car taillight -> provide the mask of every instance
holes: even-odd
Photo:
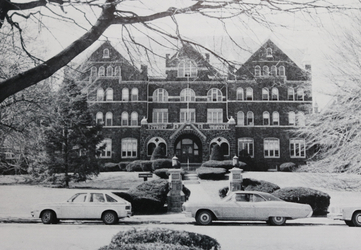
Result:
[[[127,210],[131,210],[131,206],[129,205],[124,208]]]

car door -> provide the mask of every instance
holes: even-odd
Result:
[[[225,203],[227,203],[223,210],[224,217],[228,219],[239,220],[252,220],[255,216],[254,206],[253,202],[250,201],[250,196],[252,195],[245,193],[235,193],[230,200]]]
[[[64,204],[59,208],[58,218],[71,219],[79,219],[84,218],[84,205],[86,202],[88,196],[87,193],[78,193],[73,196]]]
[[[84,218],[93,219],[100,219],[101,217],[101,215],[107,205],[105,198],[103,193],[99,192],[93,192],[88,195],[90,195],[88,201],[84,207]]]
[[[257,194],[253,194],[251,198],[251,200],[254,205],[255,219],[263,220],[267,220],[269,217],[270,211],[274,209],[271,202],[266,201],[263,197]]]

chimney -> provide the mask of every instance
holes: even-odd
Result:
[[[169,64],[170,54],[166,54],[166,60],[165,64],[166,62],[166,66],[167,68]]]
[[[209,64],[210,58],[210,54],[209,53],[205,53],[206,60]]]
[[[148,78],[148,69],[147,65],[141,65],[141,76],[142,80],[147,80]]]

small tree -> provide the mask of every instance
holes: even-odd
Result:
[[[101,132],[101,126],[94,124],[92,117],[89,111],[86,96],[81,93],[80,87],[76,85],[73,80],[64,84],[60,90],[54,109],[51,121],[45,133],[46,137],[46,146],[49,159],[49,169],[51,174],[58,173],[65,173],[65,186],[68,187],[70,178],[69,174],[70,170],[73,173],[72,178],[76,181],[83,181],[87,179],[89,175],[99,174],[99,163],[97,157],[100,153],[97,147],[103,139]]]
[[[224,160],[223,154],[221,148],[218,144],[215,144],[212,148],[210,158],[210,160],[213,160],[220,161]]]
[[[154,150],[151,157],[151,160],[162,159],[166,158],[165,151],[164,153],[164,149],[163,147],[158,145]]]

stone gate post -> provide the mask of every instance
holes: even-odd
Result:
[[[229,189],[228,193],[239,190],[241,190],[242,180],[243,182],[242,174],[241,174],[243,170],[235,167],[230,170],[229,183]]]
[[[183,185],[182,184],[181,169],[171,169],[167,171],[170,173],[169,178],[169,184],[170,190],[167,196],[168,206],[168,212],[181,212],[182,210],[182,205],[185,201],[185,196],[182,190]]]

